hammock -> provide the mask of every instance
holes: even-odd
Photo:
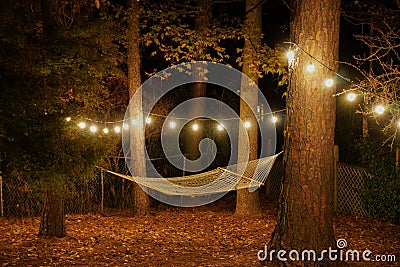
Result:
[[[157,191],[167,195],[188,196],[194,196],[220,193],[247,188],[254,190],[263,185],[269,174],[276,158],[280,153],[275,155],[251,161],[228,166],[224,168],[219,167],[213,170],[198,174],[180,177],[166,178],[134,177],[107,170],[104,170],[109,173],[137,183],[138,184]]]

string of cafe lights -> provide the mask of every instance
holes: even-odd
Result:
[[[369,94],[379,99],[383,99],[383,102],[390,103],[392,101],[374,93],[366,90],[366,89],[346,77],[345,77],[329,67],[321,61],[312,55],[295,42],[284,42],[296,48],[294,49],[289,49],[286,54],[289,68],[293,65],[298,51],[300,51],[308,56],[311,60],[305,67],[306,72],[313,73],[316,69],[314,62],[327,69],[333,74],[352,85],[355,89],[348,89],[334,95],[336,97],[345,94],[348,101],[353,102],[357,97],[357,95]],[[128,130],[131,124],[133,126],[137,125],[137,121],[133,119],[130,123],[123,120],[109,122],[107,121],[98,121],[87,118],[77,119],[77,126],[83,130],[88,129],[92,133],[96,133],[100,131],[104,134],[108,134],[112,132],[119,134],[123,130]],[[273,123],[279,122],[278,114],[287,110],[283,109],[269,113],[260,113],[258,106],[258,115],[259,119],[266,115],[272,114],[271,119]],[[188,118],[174,117],[168,116],[169,120],[168,127],[173,130],[177,125],[177,121],[182,120],[188,120]],[[145,123],[148,125],[152,123],[156,117],[167,118],[167,116],[153,113],[149,113],[149,116],[145,119]],[[378,115],[382,115],[386,110],[385,105],[380,103],[375,106],[373,110]],[[334,85],[334,79],[331,77],[327,77],[324,81],[324,87],[330,87]],[[200,125],[195,121],[191,126],[193,131],[197,131],[200,129]],[[250,128],[251,124],[250,121],[243,121],[244,128]],[[218,124],[216,128],[220,133],[224,128],[223,124]],[[74,120],[70,117],[66,117],[66,122],[71,122]],[[236,119],[238,118],[225,118],[224,120],[229,120]],[[196,121],[205,120],[207,119],[198,118]]]
[[[341,92],[334,95],[336,97],[346,93],[346,98],[349,102],[353,102],[357,97],[359,95],[363,95],[368,94],[373,96],[380,101],[377,101],[377,103],[372,110],[378,115],[382,115],[386,109],[384,104],[379,102],[389,103],[396,104],[392,99],[388,99],[366,89],[350,79],[340,74],[334,70],[312,55],[296,43],[292,42],[285,42],[285,43],[295,47],[295,49],[289,49],[286,54],[288,59],[288,63],[289,67],[294,63],[297,51],[300,51],[310,57],[311,61],[306,67],[306,72],[311,73],[315,71],[315,65],[313,64],[313,60],[323,67],[329,70],[331,73],[345,81],[353,86],[353,89],[344,90]],[[334,84],[334,80],[329,77],[325,79],[324,83],[326,87],[330,87]],[[400,126],[400,121],[398,125]]]
[[[121,120],[117,121],[98,121],[87,118],[81,118],[73,119],[72,117],[68,117],[65,119],[67,123],[76,123],[77,127],[83,130],[87,130],[94,134],[100,132],[106,135],[111,133],[120,134],[124,130],[129,130],[130,127],[134,127],[138,123],[134,118],[130,121]],[[145,118],[145,122],[148,126],[153,123],[156,117],[168,118],[168,128],[173,129],[177,127],[178,121],[183,120],[187,121],[188,118],[168,116],[163,115],[154,113],[149,113],[149,116]],[[287,109],[281,109],[281,110],[265,113],[258,114],[258,119],[262,119],[264,116],[272,114],[271,121],[276,124],[279,120],[277,114],[285,111]],[[211,118],[196,118],[194,123],[192,123],[191,127],[194,132],[200,130],[200,126],[198,121],[213,119]],[[223,123],[219,123],[221,124],[217,124],[216,128],[218,132],[222,132],[224,129]],[[244,128],[251,128],[251,122],[249,121],[243,121]],[[231,118],[227,118],[219,119],[219,121],[233,120],[237,120],[238,118],[233,117]],[[257,111],[260,111],[259,107]]]

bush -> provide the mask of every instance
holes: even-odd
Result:
[[[366,144],[360,145],[361,151],[364,157],[363,164],[373,176],[372,178],[367,178],[365,181],[365,188],[363,196],[363,201],[364,207],[370,216],[383,218],[393,223],[400,223],[400,169],[395,167],[395,148],[391,148],[380,143],[376,142],[366,142]]]

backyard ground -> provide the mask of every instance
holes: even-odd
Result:
[[[223,200],[206,207],[181,209],[166,207],[158,207],[152,216],[133,218],[127,213],[114,214],[109,216],[93,215],[68,215],[66,223],[68,236],[64,238],[45,238],[36,236],[39,226],[39,218],[27,219],[0,219],[0,266],[259,266],[257,252],[267,244],[276,223],[277,208],[276,203],[264,205],[265,213],[261,215],[241,217],[233,215],[234,196],[228,196]],[[369,248],[376,255],[395,254],[397,262],[385,263],[372,263],[360,262],[354,266],[400,266],[400,227],[381,220],[372,220],[353,216],[337,215],[335,219],[336,239],[343,238],[347,240],[347,248],[362,251]]]

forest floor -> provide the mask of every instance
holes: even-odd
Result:
[[[151,216],[134,218],[125,213],[114,214],[109,216],[93,215],[67,215],[66,223],[68,236],[64,238],[45,238],[36,236],[39,226],[39,218],[23,219],[0,219],[0,266],[7,266],[201,266],[260,266],[256,253],[267,245],[276,223],[277,209],[276,203],[265,204],[263,215],[245,216],[237,216],[233,215],[234,196],[226,196],[224,199],[210,205],[198,208],[185,208],[157,207]],[[382,220],[374,220],[345,215],[336,215],[335,220],[336,239],[343,238],[347,240],[347,249],[363,251],[368,248],[375,255],[395,255],[397,261],[389,263],[365,262],[353,263],[349,266],[400,266],[400,225],[394,225]]]

